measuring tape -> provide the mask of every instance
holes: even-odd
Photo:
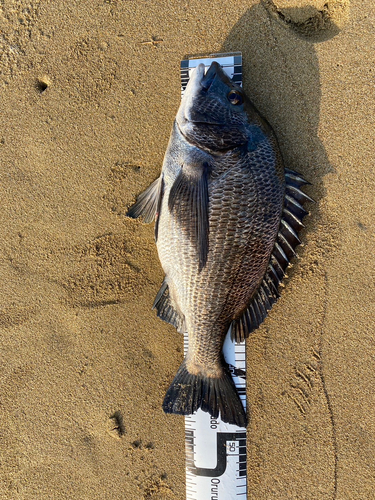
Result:
[[[186,500],[230,500],[239,499],[246,500],[247,496],[246,463],[246,429],[220,421],[220,415],[216,419],[200,409],[196,413],[185,417],[186,473]],[[217,61],[232,80],[242,86],[242,56],[240,52],[227,54],[213,54],[208,57],[198,58],[187,58],[181,62],[181,95],[185,90],[192,70],[202,62],[207,69],[213,61]],[[239,395],[246,411],[246,365],[245,342],[237,344],[231,341],[229,332],[224,342],[223,353],[230,370]],[[184,334],[184,347],[186,355],[188,344],[188,335]]]

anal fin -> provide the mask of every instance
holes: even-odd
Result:
[[[184,329],[185,321],[184,317],[176,311],[176,309],[172,304],[168,284],[165,278],[158,293],[157,294],[152,308],[157,310],[157,316],[168,323],[172,325],[176,328],[179,333],[184,333]]]

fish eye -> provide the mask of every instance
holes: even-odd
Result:
[[[227,97],[230,103],[234,105],[240,105],[244,102],[243,95],[240,90],[232,90],[228,93]]]

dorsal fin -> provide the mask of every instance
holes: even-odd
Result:
[[[309,183],[303,179],[301,175],[289,169],[285,169],[285,177],[286,187],[283,210],[278,233],[266,272],[263,280],[248,306],[244,311],[240,317],[232,321],[231,337],[237,342],[241,342],[248,337],[251,332],[258,328],[265,318],[268,312],[279,297],[279,287],[291,259],[295,254],[295,250],[300,242],[298,235],[299,231],[303,228],[302,220],[308,212],[303,208],[303,204],[307,201],[314,201],[301,190],[300,187]]]

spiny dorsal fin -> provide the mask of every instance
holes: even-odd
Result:
[[[192,243],[196,246],[199,258],[199,272],[205,265],[207,260],[209,240],[208,199],[208,168],[207,164],[203,163],[199,165],[195,164],[191,165],[187,164],[183,165],[171,189],[169,196],[168,204],[170,212],[174,214],[182,229],[186,231],[188,237]]]
[[[262,282],[252,299],[249,305],[240,317],[232,321],[231,337],[237,342],[241,342],[248,337],[251,332],[258,328],[265,318],[268,312],[279,297],[279,287],[291,259],[295,254],[295,250],[300,242],[298,235],[299,231],[303,228],[302,220],[308,212],[302,206],[305,201],[314,201],[301,190],[300,187],[309,183],[303,179],[302,175],[285,168],[285,174],[286,190],[282,215],[279,230],[270,259],[268,267]]]
[[[297,187],[300,187],[304,185],[311,185],[311,183],[310,183],[303,178],[300,174],[292,170],[285,168],[285,173],[286,183],[289,185],[293,185]]]
[[[157,294],[152,308],[157,310],[157,316],[168,323],[172,324],[176,328],[179,333],[184,333],[184,328],[185,322],[184,317],[181,316],[172,305],[168,285],[165,278],[158,293]]]
[[[162,176],[161,176],[153,182],[149,187],[138,196],[136,203],[131,206],[128,211],[126,215],[132,218],[137,218],[143,216],[145,222],[148,223],[152,222],[156,218],[158,206],[160,206],[162,194],[163,182]]]

